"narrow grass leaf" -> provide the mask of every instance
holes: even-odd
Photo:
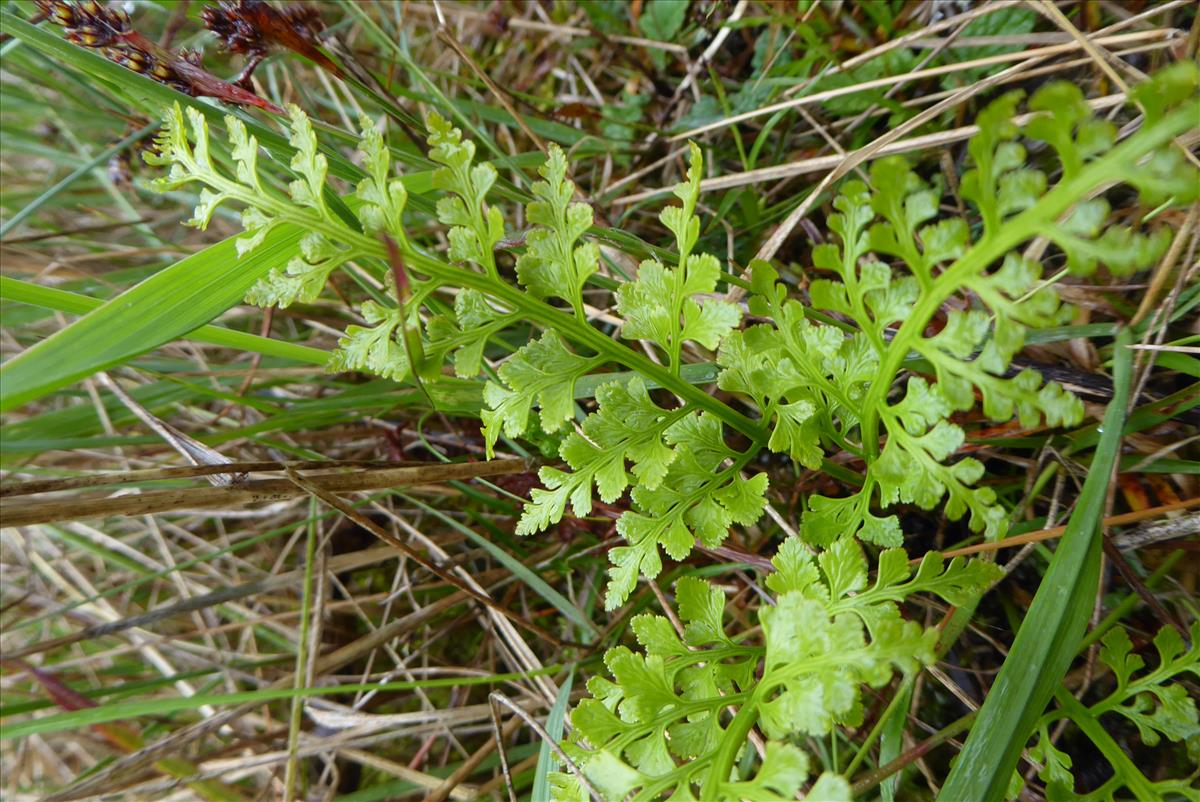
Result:
[[[1130,331],[1124,330],[1118,334],[1113,359],[1114,393],[1106,412],[1097,449],[1077,505],[1009,653],[938,798],[939,802],[958,802],[966,799],[994,802],[1004,799],[1013,771],[1035,725],[1075,657],[1090,614],[1098,585],[1102,550],[1099,527],[1104,511],[1108,486],[1119,451],[1129,395],[1132,353]]]
[[[199,694],[188,697],[175,697],[111,703],[15,723],[5,723],[0,730],[0,740],[20,739],[35,734],[71,730],[102,723],[145,716],[161,716],[196,710],[206,705],[216,706],[237,705],[244,703],[264,703],[300,697],[311,697],[370,691],[383,692],[457,686],[469,686],[521,681],[529,677],[553,674],[562,669],[562,665],[551,665],[532,671],[474,676],[434,678],[424,680],[298,688],[275,688],[227,694]]]
[[[229,329],[214,325],[205,325],[188,333],[186,339],[218,346],[311,364],[323,366],[328,360],[329,353],[321,349]],[[76,315],[85,315],[105,304],[103,300],[60,289],[42,286],[0,275],[0,299],[28,304]]]
[[[554,754],[549,741],[545,741],[540,745],[538,761],[533,782],[531,801],[550,800],[549,773],[557,769],[559,761]],[[545,729],[549,737],[557,741],[561,739],[575,671],[573,667],[561,686],[546,721]]]
[[[304,232],[297,226],[283,223],[269,233],[261,246],[241,260],[236,257],[235,238],[224,240],[178,262],[114,298],[48,338],[32,346],[0,367],[0,411],[7,411],[92,374],[112,367],[201,327],[241,301],[247,290],[273,267],[283,264],[295,253]]]

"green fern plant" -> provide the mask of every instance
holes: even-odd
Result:
[[[994,564],[957,558],[947,566],[938,553],[928,555],[914,573],[902,548],[883,551],[874,583],[869,585],[866,559],[858,543],[842,539],[814,559],[796,537],[783,542],[764,585],[775,595],[757,614],[762,637],[725,633],[723,590],[698,578],[683,577],[674,588],[682,634],[664,616],[640,615],[631,622],[641,653],[620,646],[609,650],[604,660],[612,679],[596,676],[587,685],[592,697],[580,702],[571,716],[574,732],[570,753],[586,780],[607,800],[698,799],[709,800],[791,800],[808,780],[810,759],[792,739],[828,735],[834,726],[862,724],[861,687],[886,685],[895,672],[910,673],[933,661],[937,632],[902,618],[898,604],[915,593],[930,592],[955,605],[979,596],[1001,573]],[[807,792],[811,800],[850,800],[846,779],[824,772]],[[747,772],[748,736],[757,725],[766,736],[755,773]],[[582,781],[564,776],[559,780],[561,799],[585,798]],[[735,762],[744,767],[735,780]]]
[[[1010,93],[991,104],[978,118],[979,132],[968,146],[973,164],[962,178],[962,195],[977,207],[983,224],[974,234],[965,218],[938,218],[941,189],[926,185],[898,158],[880,160],[871,167],[871,189],[857,180],[846,183],[828,223],[841,242],[814,248],[814,266],[837,277],[812,282],[812,307],[854,321],[852,335],[806,319],[805,308],[776,283],[770,265],[756,264],[752,311],[771,320],[732,340],[722,352],[722,387],[741,392],[761,387],[760,407],[776,412],[775,439],[804,464],[815,468],[821,430],[868,464],[861,491],[846,498],[811,497],[802,528],[809,542],[822,545],[852,533],[883,546],[899,545],[903,536],[894,517],[879,517],[871,512],[876,492],[880,508],[902,501],[930,510],[944,499],[951,520],[969,513],[971,528],[999,537],[1006,515],[989,488],[976,486],[984,467],[971,457],[947,463],[963,443],[964,434],[949,416],[973,408],[981,396],[983,414],[997,422],[1017,417],[1023,426],[1075,424],[1083,416],[1080,401],[1029,369],[1007,377],[1013,355],[1023,347],[1025,329],[1062,323],[1065,314],[1053,290],[1042,284],[1042,267],[1014,250],[1022,243],[1042,235],[1060,248],[1073,272],[1090,273],[1100,259],[1119,275],[1148,266],[1164,252],[1172,233],[1164,227],[1144,234],[1119,226],[1100,228],[1109,208],[1102,199],[1073,203],[1095,190],[1117,182],[1132,184],[1150,204],[1171,196],[1180,200],[1195,196],[1195,171],[1174,148],[1159,148],[1144,166],[1132,140],[1113,150],[1115,126],[1092,118],[1080,91],[1071,84],[1051,84],[1032,97],[1029,107],[1054,111],[1029,123],[1025,134],[1048,143],[1060,157],[1061,178],[1051,190],[1045,173],[1026,166],[1026,153],[1012,121],[1021,93]],[[899,397],[888,397],[910,352],[921,358],[936,381],[910,375]],[[821,409],[821,426],[804,427],[790,409]],[[951,300],[960,300],[936,333],[927,331],[939,309]],[[776,377],[773,386],[760,377],[766,367],[779,365]],[[899,260],[890,265],[880,260],[881,254]]]
[[[534,227],[518,254],[515,285],[499,274],[493,250],[504,235],[503,214],[486,200],[497,176],[459,132],[435,114],[428,121],[435,187],[447,192],[436,207],[450,244],[444,260],[409,242],[404,234],[405,191],[377,129],[364,119],[361,146],[368,174],[346,203],[360,217],[360,229],[329,208],[325,161],[306,116],[293,107],[289,197],[265,189],[258,176],[257,145],[235,118],[228,118],[232,171],[214,165],[204,120],[190,109],[191,135],[178,108],[169,114],[153,162],[172,166],[163,188],[198,182],[204,185],[192,224],[204,227],[220,203],[239,202],[246,233],[238,248],[248,253],[277,222],[297,223],[309,231],[297,255],[251,290],[251,302],[281,305],[315,299],[332,270],[359,261],[388,276],[381,233],[398,242],[407,268],[400,304],[367,301],[330,361],[332,370],[364,370],[397,380],[439,374],[446,357],[464,379],[484,374],[482,418],[489,455],[500,438],[526,435],[535,407],[541,432],[562,433],[561,466],[547,466],[516,529],[523,535],[542,531],[567,514],[589,515],[594,496],[611,503],[629,492],[630,506],[617,523],[626,544],[613,549],[606,605],[611,610],[626,600],[640,576],[653,577],[662,569],[661,552],[682,560],[697,542],[716,547],[732,525],[755,523],[766,506],[767,477],[750,467],[763,448],[790,455],[798,464],[817,469],[829,448],[857,454],[866,466],[860,490],[844,498],[810,496],[801,533],[818,547],[852,536],[889,548],[903,542],[897,519],[876,513],[900,501],[970,519],[971,528],[999,537],[1006,517],[974,458],[954,459],[965,434],[950,418],[981,400],[985,417],[1054,426],[1075,423],[1083,413],[1079,401],[1032,371],[1006,375],[1027,328],[1060,323],[1065,315],[1037,264],[1017,253],[1018,246],[1040,235],[1059,247],[1072,271],[1088,273],[1101,262],[1117,273],[1145,267],[1160,255],[1171,232],[1104,225],[1108,207],[1095,193],[1117,183],[1129,184],[1149,203],[1196,196],[1195,169],[1168,143],[1195,121],[1195,65],[1179,65],[1140,92],[1147,116],[1144,128],[1117,146],[1113,125],[1093,118],[1077,87],[1056,83],[1039,90],[1028,105],[1042,112],[1023,131],[1058,155],[1057,181],[1029,165],[1013,118],[1021,93],[1006,94],[981,113],[961,194],[976,207],[982,225],[940,213],[941,188],[924,183],[900,158],[875,162],[870,185],[849,181],[835,200],[828,226],[840,242],[815,248],[811,307],[848,322],[844,328],[816,320],[764,262],[752,264],[751,325],[741,328],[742,309],[711,297],[722,280],[717,258],[697,251],[701,150],[691,146],[689,175],[659,219],[675,238],[673,265],[649,259],[615,293],[624,345],[593,326],[584,313],[582,289],[598,268],[598,248],[586,239],[592,210],[574,201],[564,153],[553,145],[526,214]],[[544,330],[491,372],[482,359],[489,340],[518,319]],[[716,351],[720,385],[733,399],[722,401],[687,380],[684,362]],[[595,408],[574,428],[576,383],[586,375],[599,378]],[[897,388],[906,360],[915,354],[922,369]],[[929,327],[948,302],[953,305],[936,333]],[[603,381],[613,368],[623,368],[635,377]],[[456,292],[452,309],[438,296]]]
[[[1200,766],[1200,721],[1196,701],[1180,679],[1189,674],[1200,680],[1200,625],[1193,624],[1190,634],[1190,648],[1176,630],[1166,626],[1153,638],[1159,664],[1145,673],[1145,660],[1132,652],[1130,637],[1123,627],[1115,627],[1103,637],[1099,658],[1111,671],[1116,682],[1111,694],[1087,707],[1067,692],[1058,693],[1059,708],[1044,715],[1036,727],[1037,741],[1029,754],[1041,765],[1039,776],[1046,784],[1046,798],[1051,802],[1070,800],[1115,800],[1123,790],[1139,800],[1179,798],[1200,801],[1200,790],[1196,785],[1200,770],[1185,778],[1152,781],[1100,721],[1102,715],[1120,716],[1134,725],[1143,744],[1155,747],[1162,739],[1184,744],[1194,764]],[[1077,795],[1071,757],[1055,747],[1052,732],[1056,722],[1065,718],[1081,730],[1110,764],[1113,776],[1086,796]]]
[[[526,536],[592,510],[593,500],[630,502],[616,524],[625,543],[612,549],[606,608],[623,605],[641,577],[662,571],[662,553],[683,560],[697,543],[717,547],[733,525],[756,524],[767,504],[767,476],[751,467],[765,449],[818,469],[830,451],[849,451],[864,465],[860,489],[845,497],[810,496],[799,539],[785,541],[766,582],[775,599],[758,614],[760,632],[725,633],[721,590],[687,577],[675,586],[683,637],[662,617],[638,617],[633,625],[643,653],[617,646],[606,658],[613,680],[596,678],[573,714],[572,755],[603,798],[791,799],[808,780],[811,758],[793,742],[797,734],[823,735],[860,717],[859,692],[932,661],[934,634],[900,618],[898,603],[915,592],[933,592],[953,604],[968,604],[997,577],[994,567],[928,556],[910,580],[900,524],[886,509],[900,502],[944,510],[994,539],[1003,533],[1006,515],[976,459],[955,457],[966,436],[952,416],[977,406],[991,420],[1059,426],[1080,420],[1080,402],[1030,370],[1008,375],[1028,328],[1059,324],[1066,314],[1021,245],[1044,236],[1075,273],[1134,271],[1159,258],[1170,232],[1109,225],[1103,191],[1124,183],[1150,205],[1196,198],[1198,174],[1171,143],[1200,116],[1196,65],[1181,63],[1138,91],[1144,125],[1118,145],[1112,124],[1094,119],[1077,88],[1059,83],[1042,88],[1028,103],[1038,114],[1021,130],[1011,121],[1022,96],[1008,93],[981,113],[960,190],[979,220],[942,212],[943,188],[923,181],[899,158],[875,162],[869,185],[853,180],[842,186],[827,224],[838,241],[816,247],[809,307],[794,299],[769,263],[753,263],[747,309],[713,297],[725,278],[717,258],[699,251],[701,150],[691,145],[687,177],[659,218],[675,239],[671,258],[643,261],[634,279],[616,283],[619,340],[588,318],[582,291],[602,268],[588,205],[576,202],[565,153],[552,145],[525,215],[534,227],[516,249],[515,283],[503,273],[494,252],[505,235],[504,214],[487,197],[498,176],[446,120],[428,117],[438,218],[448,228],[443,256],[405,238],[405,191],[378,130],[364,119],[360,147],[368,176],[345,201],[334,204],[312,126],[300,110],[291,109],[290,185],[286,196],[260,181],[257,144],[236,119],[228,118],[229,148],[214,159],[203,117],[172,109],[150,161],[171,167],[161,186],[203,185],[193,224],[203,228],[222,202],[242,206],[241,255],[256,249],[272,226],[287,222],[309,231],[296,255],[250,291],[250,302],[280,306],[316,299],[333,271],[354,264],[375,276],[382,290],[360,308],[363,325],[348,326],[329,368],[370,372],[399,381],[437,377],[448,360],[457,376],[479,386],[484,437],[489,457],[502,438],[556,437],[561,463],[544,467],[516,530]],[[490,363],[488,344],[519,321],[542,331],[498,364]],[[1161,729],[1135,689],[1111,704],[1153,733]],[[695,383],[690,364],[716,358],[721,399]],[[825,772],[809,790],[810,797],[849,798],[846,780]],[[1058,159],[1047,173],[1030,165],[1022,138],[1043,143]],[[856,539],[884,547],[872,586]],[[586,793],[578,778],[563,775],[553,783],[563,799]],[[766,735],[761,756],[746,751],[746,739],[756,726]],[[586,376],[596,403],[591,409],[576,396]],[[1174,697],[1144,689],[1180,717]],[[1082,727],[1090,715],[1063,707]],[[393,242],[404,264],[388,264]]]

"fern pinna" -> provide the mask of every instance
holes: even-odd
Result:
[[[900,523],[887,509],[900,502],[936,508],[995,539],[1005,531],[1006,513],[973,457],[958,457],[965,433],[952,416],[980,405],[983,417],[1030,426],[1074,424],[1084,411],[1076,398],[1031,370],[1009,371],[1029,328],[1061,324],[1069,313],[1023,246],[1042,237],[1060,251],[1069,271],[1130,273],[1160,257],[1170,231],[1112,225],[1101,191],[1125,183],[1149,206],[1196,197],[1197,173],[1172,142],[1198,119],[1196,66],[1183,63],[1142,88],[1136,99],[1146,114],[1140,130],[1118,143],[1116,127],[1094,117],[1077,87],[1049,84],[1028,99],[1033,119],[1022,128],[1012,122],[1022,94],[1005,94],[980,113],[959,195],[972,206],[966,216],[945,213],[943,186],[923,180],[899,157],[876,161],[867,182],[844,182],[827,219],[832,241],[814,248],[809,303],[804,305],[769,263],[753,262],[745,307],[716,295],[730,281],[717,258],[700,250],[701,148],[691,145],[687,177],[659,217],[674,245],[621,281],[594,240],[592,208],[577,201],[566,155],[552,144],[524,215],[532,229],[511,241],[495,190],[498,174],[446,119],[428,116],[432,187],[448,247],[439,255],[405,237],[406,183],[392,174],[391,156],[376,125],[363,119],[360,147],[367,177],[335,207],[315,133],[303,111],[292,108],[290,184],[262,180],[256,142],[235,118],[228,118],[229,148],[215,161],[203,117],[171,110],[152,161],[171,166],[162,187],[203,184],[193,224],[204,227],[222,202],[242,206],[241,254],[256,248],[273,226],[288,223],[308,230],[298,254],[251,290],[251,303],[279,306],[315,300],[333,271],[356,264],[384,279],[332,356],[330,369],[366,371],[398,381],[440,377],[447,361],[458,378],[477,381],[486,450],[526,436],[557,443],[558,463],[543,467],[516,531],[527,535],[628,496],[616,527],[624,542],[612,549],[605,607],[622,606],[641,577],[656,577],[664,554],[682,561],[697,543],[716,548],[734,525],[751,526],[765,513],[769,477],[754,466],[765,449],[815,470],[843,451],[864,467],[849,495],[810,495],[798,537],[782,545],[766,583],[775,595],[759,614],[757,630],[726,635],[720,587],[688,578],[675,587],[682,635],[663,618],[639,617],[632,627],[643,652],[617,647],[606,658],[613,679],[595,678],[573,716],[572,756],[579,774],[556,779],[563,798],[790,799],[808,780],[810,762],[796,739],[859,720],[861,686],[877,686],[934,659],[933,633],[901,618],[897,604],[911,593],[931,591],[956,604],[980,595],[998,574],[986,563],[943,565],[931,555],[909,581]],[[850,798],[845,780],[824,773],[809,790],[823,799]],[[584,292],[610,291],[619,326],[589,308]],[[503,359],[506,329],[534,325],[537,335]],[[1029,165],[1025,141],[1055,154],[1051,172]],[[868,587],[865,557],[856,539],[881,548],[874,585]],[[402,288],[386,266],[390,240],[403,257]],[[718,397],[694,363],[716,360]],[[514,277],[496,261],[501,244],[516,255]],[[756,727],[766,735],[748,748],[747,737]]]

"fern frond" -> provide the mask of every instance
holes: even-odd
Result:
[[[809,757],[787,740],[798,735],[824,736],[836,725],[862,722],[861,687],[883,685],[897,672],[912,672],[932,660],[936,631],[902,619],[896,603],[917,592],[934,592],[949,600],[980,592],[997,579],[1001,570],[987,563],[929,561],[911,578],[903,551],[890,552],[873,587],[868,588],[867,564],[859,546],[844,540],[815,561],[794,537],[783,544],[765,584],[775,593],[774,603],[760,608],[761,642],[726,635],[723,591],[698,578],[684,577],[675,585],[678,617],[685,627],[682,639],[665,616],[638,615],[631,624],[642,651],[617,646],[604,659],[612,678],[596,677],[587,686],[591,696],[578,704],[570,717],[575,731],[569,748],[588,779],[606,800],[662,798],[720,800],[791,798],[809,776]],[[757,724],[769,738],[762,761],[746,780],[730,780],[730,771],[746,746],[746,734]],[[808,799],[850,799],[846,780],[828,773],[819,778]],[[727,708],[736,712],[731,721],[722,717]],[[568,791],[575,786],[564,778],[560,783]]]
[[[538,171],[544,180],[533,183],[532,192],[537,199],[527,205],[526,212],[529,222],[539,226],[526,234],[526,251],[517,258],[517,273],[520,283],[536,298],[556,297],[571,303],[577,317],[583,319],[582,290],[589,276],[596,272],[599,260],[599,251],[595,243],[579,241],[593,223],[592,208],[584,203],[571,203],[576,188],[567,178],[566,156],[558,145],[551,145],[547,161]]]
[[[729,302],[714,300],[698,301],[696,297],[713,293],[720,275],[720,265],[712,255],[691,253],[699,236],[700,221],[694,214],[702,172],[702,157],[699,147],[692,143],[687,181],[676,186],[673,193],[684,202],[682,206],[669,206],[660,213],[660,221],[675,234],[679,265],[671,269],[656,260],[645,260],[639,267],[636,281],[622,284],[617,293],[617,308],[625,322],[621,332],[624,338],[646,340],[656,344],[668,355],[672,372],[678,373],[682,346],[685,341],[692,341],[714,350],[741,320],[740,310]]]

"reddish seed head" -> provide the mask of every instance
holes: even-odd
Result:
[[[303,5],[294,5],[278,9],[260,0],[222,0],[219,6],[207,6],[201,14],[206,27],[221,40],[223,46],[229,51],[248,55],[265,53],[270,46],[277,46],[296,51],[301,43],[311,46],[319,45],[318,34],[325,28],[317,8]]]
[[[54,2],[45,4],[39,3],[39,7],[46,13],[49,18],[57,24],[64,26],[69,26],[75,24],[75,16],[73,8],[64,2]]]
[[[198,53],[177,53],[161,48],[133,29],[129,16],[123,12],[111,9],[96,0],[36,0],[39,9],[48,19],[64,28],[68,40],[83,46],[101,50],[108,59],[194,96],[212,96],[230,102],[257,106],[279,114],[284,112],[253,94],[204,72]]]
[[[265,52],[267,44],[259,30],[245,17],[244,12],[237,4],[223,2],[219,7],[208,6],[202,12],[202,18],[205,25],[221,42],[224,47],[231,52],[245,54]]]
[[[46,15],[49,20],[65,28],[69,40],[87,47],[106,47],[118,42],[130,31],[130,21],[128,15],[107,8],[92,0],[86,0],[73,4],[63,0],[38,0],[38,7]]]

